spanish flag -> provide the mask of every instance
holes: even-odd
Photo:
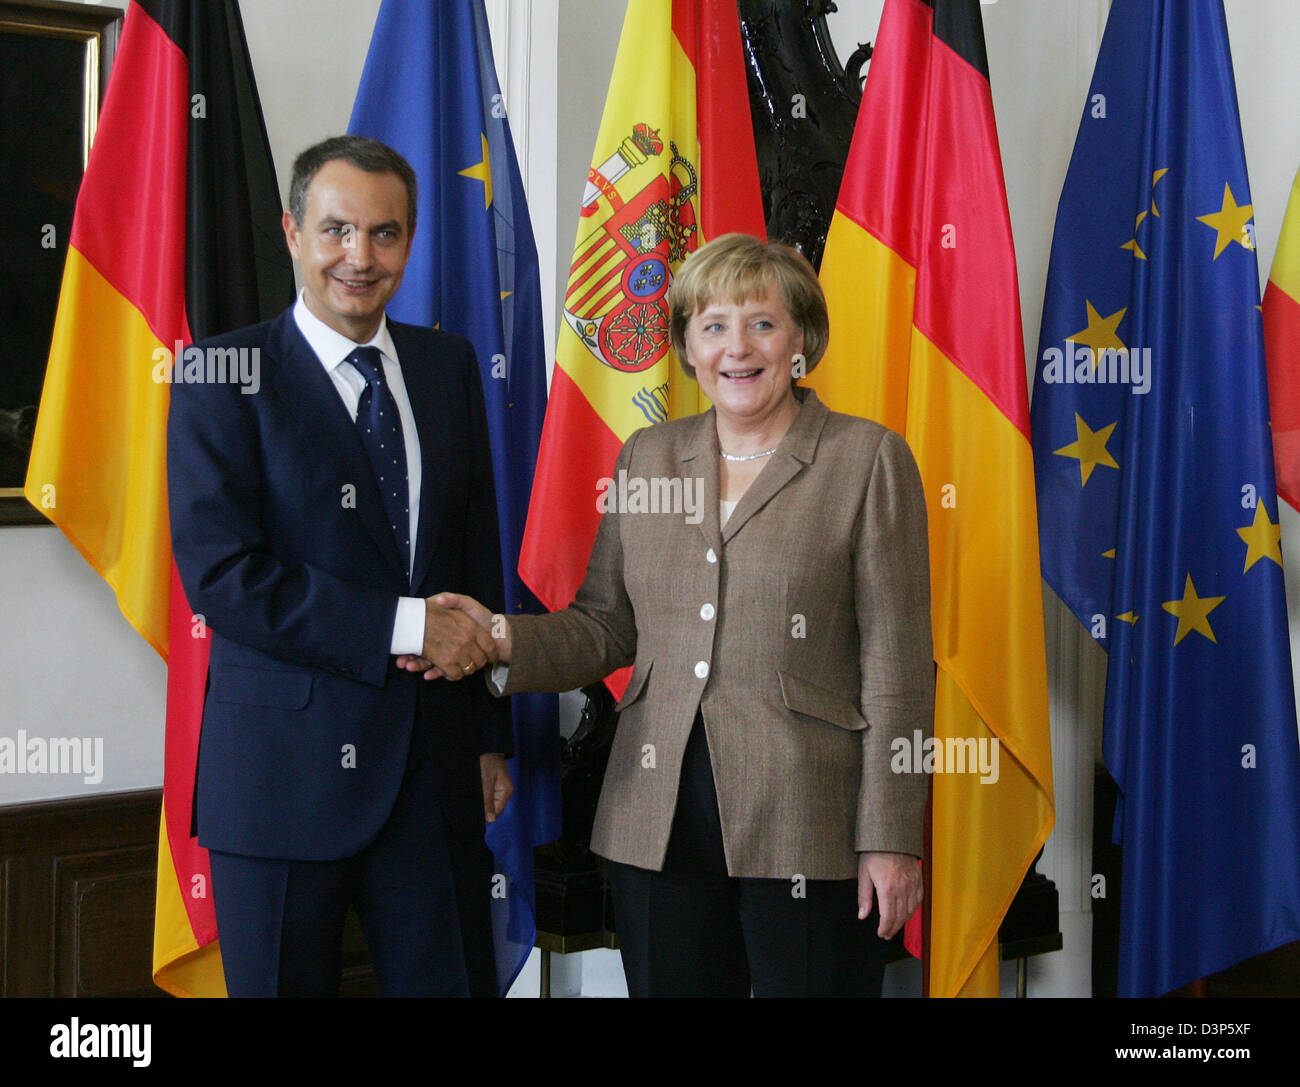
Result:
[[[887,0],[820,273],[830,312],[831,342],[826,358],[807,381],[833,409],[877,419],[905,436],[918,461],[926,491],[930,530],[934,643],[937,665],[935,740],[969,741],[998,754],[998,776],[936,772],[933,783],[928,972],[930,995],[998,995],[998,927],[1054,821],[1037,523],[1024,356],[1015,262],[978,0]]]
[[[597,481],[611,472],[622,444],[636,429],[708,407],[696,384],[680,371],[670,345],[666,296],[671,276],[682,261],[708,239],[736,230],[764,237],[765,231],[736,4],[731,0],[631,0],[628,6],[597,142],[579,212],[577,238],[565,295],[556,359],[519,565],[522,578],[552,611],[569,605],[580,586],[598,526]]]
[[[1262,303],[1272,437],[1276,471],[1277,494],[1300,511],[1300,175],[1298,173],[1291,190],[1280,238]]]
[[[78,196],[25,489],[28,500],[51,519],[114,590],[125,619],[168,661],[167,734],[154,949],[155,982],[176,995],[225,995],[206,856],[190,833],[192,793],[208,657],[205,623],[187,605],[171,558],[165,467],[165,437],[171,362],[181,345],[272,316],[293,298],[292,270],[279,225],[280,201],[236,0],[133,0],[127,12],[97,134]]]

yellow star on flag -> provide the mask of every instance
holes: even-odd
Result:
[[[1106,443],[1118,423],[1112,423],[1096,431],[1092,430],[1079,414],[1075,413],[1077,437],[1076,441],[1055,451],[1054,454],[1078,459],[1080,463],[1081,483],[1085,486],[1093,470],[1098,464],[1118,469],[1118,465],[1106,448]]]
[[[1220,211],[1197,216],[1197,220],[1216,230],[1217,234],[1214,255],[1214,260],[1234,241],[1247,249],[1254,249],[1253,240],[1246,228],[1247,224],[1253,217],[1253,205],[1238,205],[1235,201],[1229,185],[1225,183],[1224,194]]]
[[[1269,559],[1282,566],[1282,558],[1280,544],[1280,523],[1271,522],[1263,502],[1256,504],[1253,523],[1249,526],[1237,529],[1237,534],[1247,545],[1247,551],[1243,573],[1249,570],[1254,564],[1262,559]]]
[[[1174,645],[1178,645],[1188,634],[1194,631],[1200,633],[1212,642],[1218,644],[1208,620],[1208,615],[1225,600],[1226,596],[1208,597],[1199,597],[1196,592],[1191,575],[1187,573],[1184,592],[1182,599],[1162,603],[1162,608],[1179,619]]]
[[[1091,348],[1093,353],[1092,366],[1096,369],[1099,353],[1106,349],[1124,349],[1125,345],[1117,336],[1117,328],[1128,309],[1123,308],[1105,317],[1101,316],[1090,301],[1085,299],[1088,323],[1086,328],[1066,338],[1072,341]]]
[[[1121,248],[1131,250],[1137,259],[1146,260],[1148,259],[1137,241],[1137,231],[1148,212],[1144,210],[1137,215],[1134,230],[1134,237],[1129,241],[1121,245]],[[1154,202],[1151,209],[1154,211]]]
[[[1148,212],[1144,210],[1138,213],[1135,220],[1134,237],[1129,241],[1122,244],[1121,248],[1132,251],[1136,259],[1147,260],[1147,256],[1138,242],[1137,233]],[[1156,185],[1168,171],[1168,168],[1161,168],[1153,171],[1152,184],[1152,198],[1150,203],[1149,214],[1158,218],[1160,214],[1154,198],[1154,190]]]
[[[1161,168],[1154,171],[1152,185],[1153,193],[1151,205],[1151,214],[1157,218],[1160,214],[1154,200],[1154,189],[1156,185],[1163,177],[1168,172],[1168,168]]]
[[[485,210],[491,206],[493,193],[488,142],[485,135],[481,135],[481,142],[482,158],[480,162],[458,172],[459,175],[482,181],[484,185]]]
[[[1126,612],[1115,616],[1116,619],[1130,624],[1131,625],[1136,624],[1140,616],[1132,612]]]

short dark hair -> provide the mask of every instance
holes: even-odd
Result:
[[[315,174],[330,161],[343,160],[364,171],[377,174],[390,173],[399,177],[405,185],[408,199],[407,234],[414,232],[416,218],[417,182],[414,170],[403,156],[384,143],[367,137],[352,135],[331,137],[310,147],[298,154],[294,162],[289,194],[289,209],[295,223],[302,228],[308,188]]]

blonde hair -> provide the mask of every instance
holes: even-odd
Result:
[[[765,294],[770,289],[778,286],[793,320],[803,333],[805,374],[811,372],[825,353],[829,338],[829,320],[824,296],[812,264],[796,249],[780,242],[765,242],[750,235],[734,233],[719,236],[698,249],[682,264],[668,291],[671,342],[685,373],[695,379],[695,368],[687,360],[685,338],[689,319],[715,302],[724,301],[737,305]]]

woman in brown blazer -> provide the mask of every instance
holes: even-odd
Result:
[[[592,849],[607,860],[631,995],[839,995],[879,995],[885,943],[920,904],[924,776],[890,771],[891,741],[931,732],[933,693],[926,510],[919,473],[904,439],[873,422],[832,412],[796,380],[817,365],[829,338],[825,302],[814,272],[797,250],[729,234],[708,243],[686,261],[670,290],[671,334],[679,359],[715,407],[708,412],[639,430],[626,442],[602,497],[604,512],[583,585],[571,607],[549,615],[497,617],[500,693],[575,689],[632,664],[595,821]],[[469,597],[445,599],[488,626],[494,618]]]

